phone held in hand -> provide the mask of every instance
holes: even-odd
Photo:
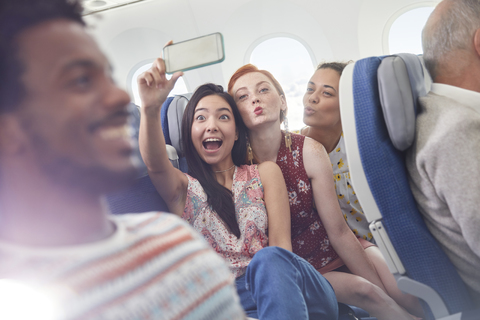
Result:
[[[166,72],[170,74],[179,71],[185,71],[210,65],[224,61],[225,57],[223,37],[221,33],[214,33],[211,34],[188,40],[172,44],[163,48],[163,58],[165,62]]]

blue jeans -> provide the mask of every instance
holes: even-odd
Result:
[[[306,261],[302,258],[288,251],[278,247],[267,247],[256,253],[246,270],[246,274],[236,279],[236,286],[242,306],[249,317],[265,320],[272,319],[279,320],[283,319],[308,320],[327,320],[338,319],[338,306],[334,291],[329,282]]]

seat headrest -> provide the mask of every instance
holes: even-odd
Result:
[[[133,152],[136,159],[138,159],[137,168],[138,166],[137,178],[141,178],[147,176],[148,172],[147,167],[141,155],[138,142],[139,136],[139,131],[141,114],[140,107],[133,103],[129,103],[129,111],[131,114],[130,121],[131,127],[133,131],[133,137],[135,144]],[[171,162],[176,168],[180,168],[179,162],[179,158],[175,149],[173,146],[166,144],[167,152],[168,157]]]
[[[381,62],[377,71],[379,92],[380,100],[383,111],[385,121],[391,141],[398,150],[404,151],[413,143],[415,132],[415,120],[418,101],[419,97],[426,95],[426,91],[424,75],[424,71],[419,57],[413,54],[403,53],[385,57]]]
[[[180,94],[175,96],[170,105],[167,111],[169,136],[171,144],[177,150],[178,156],[183,158],[184,154],[181,141],[181,127],[183,115],[185,108],[191,97],[193,93],[187,93],[185,94]]]
[[[170,104],[174,98],[175,97],[167,97],[166,101],[162,104],[161,111],[161,121],[162,129],[164,136],[166,144],[171,144],[170,136],[169,132],[168,119],[167,114],[169,107]]]

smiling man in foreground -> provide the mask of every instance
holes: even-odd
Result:
[[[15,301],[14,288],[20,288],[19,299],[26,299],[27,293],[32,290],[53,303],[57,319],[243,319],[244,315],[238,301],[228,269],[223,262],[194,231],[179,219],[169,214],[153,213],[115,217],[110,216],[102,195],[129,184],[136,175],[135,160],[132,155],[132,142],[128,132],[128,95],[113,83],[109,63],[92,38],[86,32],[77,1],[3,0],[0,6],[0,277],[0,293],[8,287]],[[38,318],[45,314],[43,310],[31,310],[33,305],[25,300],[22,308],[13,311],[17,317],[25,311],[30,311]],[[8,319],[6,301],[0,301],[0,318]]]

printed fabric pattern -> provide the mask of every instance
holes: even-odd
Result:
[[[234,199],[236,215],[241,234],[239,239],[229,231],[223,222],[207,202],[207,196],[199,181],[187,174],[188,186],[186,204],[182,218],[200,232],[214,250],[226,260],[234,276],[238,277],[244,274],[247,267],[256,252],[269,245],[267,233],[268,221],[264,198],[264,192],[257,165],[243,165],[235,168],[232,189]]]
[[[47,248],[21,246],[0,242],[0,278],[15,281],[49,294],[59,311],[58,320],[104,320],[108,319],[123,320],[153,319],[157,320],[190,319],[244,319],[244,315],[229,271],[225,263],[189,225],[173,214],[152,212],[141,214],[127,214],[109,217],[116,228],[115,233],[110,237],[101,241],[76,246]]]
[[[336,193],[342,213],[348,225],[355,235],[369,241],[373,241],[373,236],[369,229],[368,222],[365,217],[361,206],[358,200],[355,192],[352,186],[344,141],[343,132],[337,145],[332,152],[329,153],[329,157],[332,165],[335,187]]]
[[[297,134],[291,133],[292,143],[292,153],[285,145],[283,136],[282,141],[278,154],[276,162],[279,166],[284,176],[288,192],[291,215],[291,231],[293,252],[308,261],[316,270],[320,270],[339,258],[338,254],[334,250],[330,242],[323,224],[314,206],[313,192],[312,187],[304,166],[303,159],[303,148],[305,136]]]

